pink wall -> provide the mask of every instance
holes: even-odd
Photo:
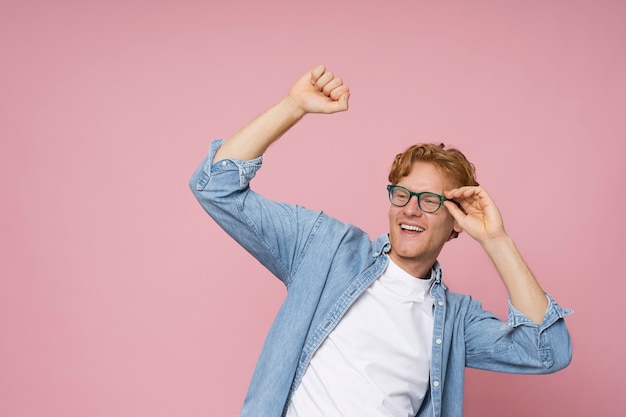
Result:
[[[223,137],[281,97],[294,79],[316,63],[324,63],[347,81],[352,91],[350,112],[327,117],[311,115],[270,151],[255,186],[270,196],[316,208],[361,226],[373,236],[385,232],[385,177],[392,155],[416,141],[443,141],[460,147],[477,164],[479,179],[499,203],[509,229],[547,291],[577,313],[568,319],[575,348],[573,364],[560,374],[527,377],[468,371],[466,416],[613,416],[626,414],[626,398],[620,388],[626,366],[622,357],[623,253],[626,121],[623,102],[626,95],[625,5],[618,1],[457,2],[403,1],[160,1],[24,1],[0,4],[0,416],[110,417],[236,415],[267,329],[283,295],[283,288],[205,216],[187,188],[187,180],[204,154],[211,138]],[[457,291],[471,292],[500,316],[505,312],[504,290],[477,245],[466,236],[450,244],[442,258],[449,284]],[[332,187],[339,182],[351,188],[352,195]]]

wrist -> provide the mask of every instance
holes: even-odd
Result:
[[[510,236],[505,232],[501,232],[503,233],[493,236],[489,237],[480,242],[480,243],[483,248],[487,253],[491,253],[500,250],[514,246],[514,243]]]
[[[285,113],[290,115],[296,121],[302,118],[307,112],[303,107],[299,105],[299,104],[295,98],[288,94],[277,104],[284,109]]]

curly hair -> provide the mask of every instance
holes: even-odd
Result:
[[[442,143],[438,145],[432,144],[417,144],[410,147],[395,157],[390,170],[388,178],[391,184],[397,184],[402,177],[406,176],[410,173],[414,162],[428,162],[433,164],[453,182],[456,187],[467,186],[475,186],[479,185],[476,179],[475,167],[465,156],[462,152],[455,148],[448,148]]]

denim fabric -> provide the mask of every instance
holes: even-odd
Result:
[[[279,417],[284,415],[290,399],[316,350],[361,293],[383,273],[387,264],[390,244],[386,234],[372,242],[366,233],[354,226],[340,222],[321,212],[312,211],[302,207],[268,200],[251,190],[249,183],[263,163],[260,157],[250,161],[225,160],[212,163],[214,154],[224,141],[218,140],[211,143],[209,154],[191,178],[190,187],[205,210],[221,227],[286,285],[287,295],[269,332],[253,375],[240,417]],[[567,366],[571,359],[571,343],[563,318],[572,312],[561,308],[548,294],[549,304],[542,325],[537,325],[509,304],[508,322],[504,322],[482,308],[480,303],[469,296],[448,291],[440,264],[433,265],[435,278],[431,293],[434,298],[434,325],[429,392],[417,416],[462,416],[464,368],[469,367],[495,371],[528,374],[542,374],[554,372]]]

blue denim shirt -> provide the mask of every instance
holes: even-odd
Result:
[[[249,183],[261,166],[261,157],[250,161],[224,160],[212,163],[216,151],[223,141],[219,140],[211,143],[209,154],[191,178],[190,186],[202,206],[221,227],[286,285],[287,295],[269,332],[253,375],[240,417],[279,417],[284,415],[290,400],[316,350],[352,304],[386,269],[390,245],[386,234],[372,242],[367,234],[358,228],[329,217],[325,213],[309,210],[302,207],[268,200],[251,190]],[[529,374],[542,374],[554,372],[567,366],[571,359],[571,343],[563,318],[572,311],[563,309],[548,295],[549,305],[542,324],[538,325],[509,304],[508,323],[504,322],[482,308],[480,303],[469,296],[451,292],[443,282],[443,271],[437,262],[433,267],[435,279],[431,291],[434,301],[434,322],[429,391],[417,415],[438,417],[461,416],[463,403],[464,367],[469,367],[494,371]]]

